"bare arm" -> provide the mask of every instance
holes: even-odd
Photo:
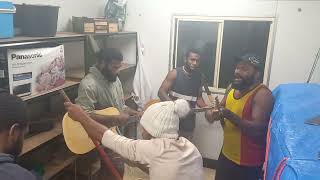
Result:
[[[200,108],[204,107],[208,106],[207,105],[204,100],[202,96],[202,87],[200,87],[199,92],[199,94],[197,100],[197,104]]]
[[[171,101],[173,100],[169,97],[168,93],[169,94],[170,89],[171,89],[173,84],[176,79],[177,75],[177,71],[175,69],[171,71],[167,74],[167,75],[165,79],[162,83],[161,87],[159,88],[158,95],[161,101]]]
[[[110,116],[105,115],[101,115],[93,113],[91,113],[90,116],[92,119],[96,121],[105,126],[109,127],[120,126],[124,124],[128,121],[129,117],[130,116],[124,113],[122,113],[119,115],[108,115]]]
[[[263,88],[258,91],[253,100],[252,115],[252,121],[249,121],[243,120],[238,116],[226,108],[223,112],[224,116],[228,119],[235,125],[240,128],[243,132],[249,136],[257,139],[265,136],[267,132],[268,124],[273,107],[274,101],[271,91],[265,88]]]
[[[204,100],[202,96],[200,97],[198,97],[197,100],[197,104],[200,108],[204,107],[208,106],[207,105]]]

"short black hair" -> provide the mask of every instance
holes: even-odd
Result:
[[[26,104],[22,99],[14,95],[12,95],[5,91],[1,90],[0,93],[0,132],[5,130],[9,130],[14,124],[19,124],[20,127],[23,128],[27,127],[28,123],[27,117]]]
[[[190,50],[189,48],[185,55],[186,60],[189,56],[191,54],[189,53],[194,53],[200,55],[201,57],[201,51],[200,50],[195,48],[191,48]]]
[[[111,63],[113,61],[111,60],[119,61],[123,61],[123,56],[121,52],[117,49],[113,48],[106,48],[108,49],[103,49],[99,51],[96,55],[98,59],[98,62],[103,62],[103,61],[107,63]]]

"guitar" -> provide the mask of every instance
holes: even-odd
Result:
[[[62,124],[64,138],[68,148],[74,153],[77,154],[84,154],[89,152],[95,148],[96,147],[95,145],[85,130],[79,122],[75,121],[68,116],[67,112],[64,116]],[[112,107],[101,110],[99,110],[95,111],[96,114],[101,115],[120,115],[120,113],[117,108]],[[119,131],[117,127],[110,128],[113,132],[119,134]]]

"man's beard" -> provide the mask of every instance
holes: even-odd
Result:
[[[236,89],[237,90],[242,91],[247,89],[252,85],[254,84],[254,79],[253,77],[249,79],[241,79],[243,80],[239,83],[237,83],[233,82],[232,84],[232,88]]]
[[[103,72],[105,78],[109,81],[111,82],[115,82],[117,79],[118,75],[116,75],[112,74],[109,70],[104,70],[104,74]]]

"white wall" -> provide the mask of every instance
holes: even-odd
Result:
[[[168,71],[171,21],[171,15],[176,14],[201,15],[216,16],[238,16],[261,17],[277,17],[277,24],[272,63],[270,81],[271,90],[281,83],[296,82],[305,82],[308,76],[317,48],[320,47],[320,23],[319,19],[320,15],[320,2],[314,1],[287,1],[279,0],[279,3],[271,0],[201,0],[196,1],[192,0],[128,0],[128,16],[126,24],[126,30],[137,31],[140,35],[145,48],[145,59],[146,71],[151,79],[154,90],[156,92]],[[208,125],[203,118],[198,118],[197,123],[195,142],[205,157],[216,159],[220,150],[222,138],[221,132],[221,127],[217,125]],[[298,7],[303,10],[298,12]]]
[[[128,17],[126,26],[126,30],[135,31],[139,32],[145,48],[144,52],[145,56],[144,61],[147,73],[151,79],[155,94],[166,74],[168,70],[169,60],[170,33],[171,25],[171,15],[176,14],[201,15],[216,16],[239,16],[262,17],[278,17],[270,79],[270,88],[272,89],[281,83],[296,82],[303,82],[307,79],[316,51],[320,46],[320,22],[318,19],[320,16],[320,2],[314,1],[289,1],[279,0],[279,4],[278,2],[270,0],[200,0],[196,1],[192,0],[128,0]],[[63,31],[70,30],[72,16],[83,16],[96,17],[103,16],[104,7],[107,0],[11,0],[15,3],[40,4],[46,4],[60,6],[58,25],[58,31]],[[217,158],[221,146],[222,138],[222,132],[221,127],[217,124],[209,125],[203,118],[199,117],[197,121],[197,128],[195,134],[195,142],[205,157],[213,158]],[[296,11],[299,7],[303,10],[300,12]]]
[[[320,21],[318,20],[320,16],[320,1],[296,1],[298,2],[291,1],[287,2],[281,2],[278,9],[279,13],[279,18],[274,49],[274,53],[271,71],[270,86],[272,89],[281,83],[302,82],[306,82],[310,72],[315,56],[320,45],[320,38],[319,34],[320,30]],[[296,10],[299,8],[303,9],[300,13]]]
[[[83,17],[81,16],[94,17],[99,17],[104,16],[104,8],[107,1],[108,0],[45,0],[47,1],[41,0],[12,0],[13,3],[18,4],[23,4],[21,3],[30,4],[34,4],[49,5],[60,6],[59,12],[58,27],[58,31],[64,31],[71,30],[72,24],[71,25],[71,20],[72,16],[78,16]]]

